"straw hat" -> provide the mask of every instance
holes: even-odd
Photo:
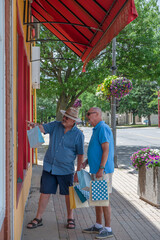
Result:
[[[78,118],[79,111],[78,108],[71,107],[69,108],[65,111],[66,110],[61,110],[59,111],[63,114],[61,115],[64,115],[69,118],[78,122],[81,122],[81,120],[82,119]]]
[[[60,111],[62,114],[63,115],[72,119],[73,120],[75,120],[77,122],[81,122],[81,120],[82,119],[78,118],[78,114],[79,112],[78,108],[71,107],[69,108],[65,111],[66,110],[60,110]]]

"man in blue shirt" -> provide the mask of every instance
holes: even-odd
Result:
[[[109,183],[109,187],[108,185],[109,191],[107,192],[112,193],[112,175],[114,171],[114,143],[113,136],[112,132],[110,128],[102,119],[102,112],[100,108],[94,107],[88,110],[87,116],[89,123],[94,127],[92,136],[89,143],[88,150],[88,159],[84,162],[83,162],[82,166],[84,169],[88,163],[90,168],[90,172],[94,180],[100,178],[106,179]],[[96,224],[89,228],[82,231],[88,233],[99,233],[95,238],[101,239],[113,236],[110,224],[111,218],[111,209],[110,205],[108,206],[99,207],[97,206],[95,207],[96,213]],[[104,215],[105,222],[105,226],[103,229],[102,222],[102,214]]]
[[[42,133],[50,135],[50,139],[49,146],[44,158],[43,170],[41,180],[40,192],[41,192],[36,218],[34,218],[29,224],[28,222],[27,228],[32,229],[43,225],[42,220],[42,215],[45,210],[49,200],[51,194],[56,194],[58,184],[59,186],[61,195],[65,195],[66,204],[67,210],[68,220],[67,228],[71,229],[75,229],[75,224],[73,216],[73,211],[70,207],[69,196],[69,186],[73,186],[73,176],[76,183],[78,181],[77,177],[77,173],[74,174],[74,163],[77,156],[77,171],[79,171],[81,167],[83,161],[84,151],[84,136],[81,130],[77,128],[75,123],[79,121],[78,114],[78,108],[70,107],[67,111],[61,110],[63,117],[62,122],[57,121],[41,125],[39,127]],[[37,124],[31,122],[27,122],[29,126],[33,127]]]

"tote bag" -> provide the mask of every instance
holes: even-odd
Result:
[[[83,189],[89,191],[90,187],[90,182],[92,179],[91,180],[91,175],[83,169],[81,171],[77,171],[77,173],[79,184],[82,190]]]
[[[36,148],[43,144],[44,143],[44,139],[38,126],[35,127],[29,130],[27,130],[27,134],[29,142],[31,148]]]
[[[108,186],[108,182],[105,180],[93,180],[95,181],[91,181],[90,186],[90,192],[89,205],[92,206],[109,206],[109,199]]]
[[[79,184],[77,185],[75,185],[74,188],[78,196],[82,203],[83,203],[88,200],[89,200],[89,192],[82,189],[81,189]]]
[[[73,186],[70,186],[69,188],[69,192],[70,206],[71,209],[78,208],[89,207],[88,202],[86,201],[83,203],[82,203],[77,194]]]

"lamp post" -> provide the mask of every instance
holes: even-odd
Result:
[[[113,134],[114,142],[114,164],[117,169],[118,166],[117,160],[116,145],[116,98],[113,96],[112,95],[111,102],[111,126]],[[116,39],[115,37],[112,41],[112,75],[116,75]]]

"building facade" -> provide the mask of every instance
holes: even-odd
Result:
[[[24,1],[18,0],[6,0],[4,1],[0,1],[0,68],[1,72],[0,81],[0,129],[1,133],[0,144],[0,222],[0,240],[8,240],[12,239],[19,240],[21,239],[24,213],[25,206],[30,188],[32,172],[32,161],[33,153],[29,146],[27,138],[27,127],[26,120],[33,120],[33,104],[31,70],[31,65],[30,61],[31,49],[30,43],[26,42],[27,27],[23,23],[23,17]]]
[[[129,125],[133,124],[133,114],[131,113],[125,114],[127,113],[122,113],[124,114],[116,114],[116,125],[119,126],[125,125]],[[140,124],[146,125],[144,124],[148,125],[148,119],[144,117],[135,116],[135,124],[137,124],[142,125]],[[102,115],[103,120],[109,125],[111,125],[111,114],[108,112],[103,112]],[[150,117],[151,125],[158,125],[158,115],[156,114],[151,114]]]

